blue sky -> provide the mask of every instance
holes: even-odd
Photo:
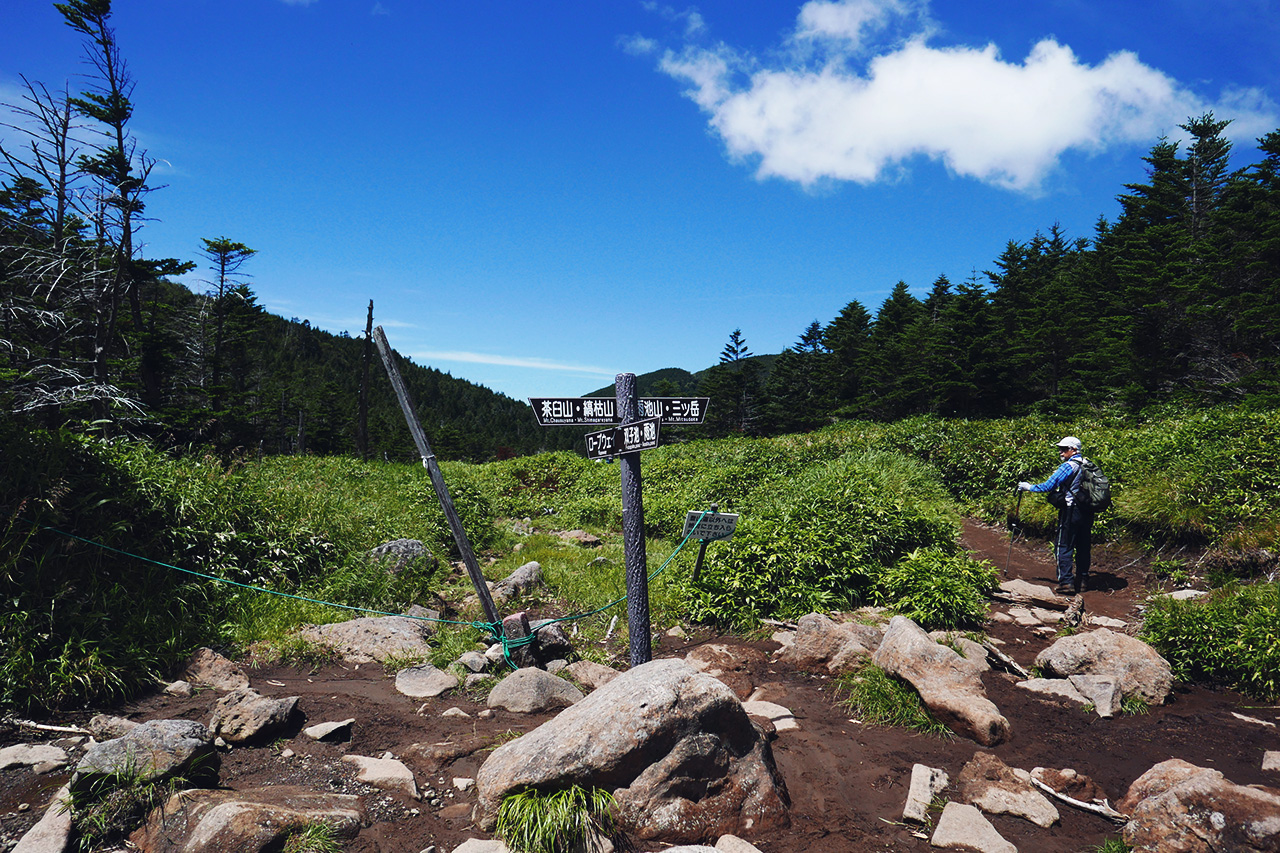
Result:
[[[827,323],[853,298],[874,311],[900,278],[921,296],[940,273],[957,283],[988,268],[1007,243],[1060,223],[1070,237],[1091,235],[1098,216],[1115,217],[1122,184],[1143,179],[1142,157],[1161,134],[1177,137],[1177,124],[1206,110],[1231,119],[1238,165],[1256,160],[1255,138],[1280,126],[1280,3],[1266,0],[916,2],[912,0],[663,3],[481,0],[115,0],[112,23],[135,80],[133,131],[156,164],[145,255],[199,260],[200,238],[228,237],[258,250],[245,268],[263,305],[331,331],[360,333],[369,299],[393,346],[414,359],[517,398],[584,393],[610,383],[615,373],[710,366],[736,327],[755,353],[779,352],[815,320]],[[13,0],[0,15],[0,102],[20,99],[21,74],[50,86],[82,87],[82,45],[50,3]]]

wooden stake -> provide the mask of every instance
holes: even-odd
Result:
[[[502,637],[502,622],[474,555],[471,545],[458,517],[435,456],[432,452],[396,363],[395,356],[388,343],[382,327],[378,326],[373,331],[375,342],[424,465],[428,472],[438,499],[450,526],[454,539],[488,620],[497,636]]]

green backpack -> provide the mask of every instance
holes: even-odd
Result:
[[[1109,480],[1096,463],[1080,455],[1079,459],[1080,467],[1076,477],[1065,486],[1060,486],[1046,493],[1049,503],[1058,508],[1066,507],[1066,496],[1074,486],[1075,494],[1075,504],[1092,513],[1102,512],[1110,507],[1112,502]]]

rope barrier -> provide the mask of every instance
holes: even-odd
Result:
[[[517,668],[511,659],[510,650],[534,643],[536,629],[527,636],[513,639],[504,635],[501,624],[478,621],[467,622],[447,619],[389,612],[315,599],[236,581],[162,562],[107,545],[78,535],[26,519],[18,518],[32,526],[111,552],[157,566],[247,590],[318,605],[382,616],[394,616],[444,624],[466,626],[488,633],[492,639],[501,639],[504,660],[513,669]],[[662,565],[648,577],[651,581],[664,571],[685,546],[709,511],[703,511],[697,521]],[[556,623],[587,618],[617,605],[627,599],[625,595],[613,602],[585,613],[548,620],[539,625],[537,630]]]

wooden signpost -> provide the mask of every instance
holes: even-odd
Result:
[[[493,627],[498,640],[502,638],[502,623],[467,536],[455,509],[435,456],[432,452],[420,423],[390,347],[380,325],[373,330],[374,340],[425,468],[428,472],[439,502],[449,524],[456,544],[481,603],[488,621]]]
[[[661,425],[700,424],[705,417],[708,398],[638,398],[636,394],[636,374],[624,373],[615,377],[615,400],[604,398],[529,398],[537,419],[542,426],[610,425],[610,428],[586,436],[588,458],[619,460],[623,511],[623,537],[629,626],[630,662],[633,668],[652,659],[650,624],[647,561],[645,543],[640,451],[658,446]]]

